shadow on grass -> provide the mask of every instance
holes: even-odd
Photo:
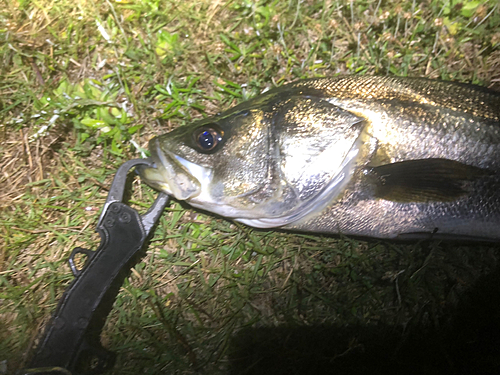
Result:
[[[463,295],[456,309],[431,326],[417,325],[404,331],[402,327],[383,325],[353,326],[265,327],[244,329],[235,336],[231,346],[230,361],[231,375],[242,374],[382,374],[500,374],[500,267],[493,272],[480,278],[470,290]]]

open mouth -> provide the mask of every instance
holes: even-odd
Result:
[[[164,180],[164,176],[157,167],[157,163],[153,161],[153,166],[143,166],[143,165],[136,167],[136,170],[140,176],[143,181],[150,186],[157,190],[162,191],[170,195],[173,195],[173,193],[168,182]]]
[[[150,141],[151,157],[154,163],[154,167],[150,167],[140,168],[139,173],[146,183],[155,188],[175,197],[176,199],[185,200],[198,196],[201,192],[202,185],[208,183],[211,178],[211,170],[188,161],[187,160],[161,148],[157,137]]]

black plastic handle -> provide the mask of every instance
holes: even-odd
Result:
[[[68,260],[75,279],[65,291],[30,360],[28,368],[19,374],[56,375],[64,374],[83,375],[101,374],[112,367],[115,357],[113,353],[103,348],[100,342],[100,334],[120,288],[131,269],[141,256],[141,252],[160,217],[169,200],[168,194],[160,193],[150,209],[141,218],[137,211],[122,202],[128,171],[138,165],[152,165],[149,159],[135,159],[126,162],[117,170],[96,229],[102,238],[99,248],[95,251],[76,247]],[[87,256],[84,266],[79,269],[75,263],[75,255],[83,254]]]
[[[82,270],[77,270],[73,260],[71,268],[77,277],[65,292],[39,345],[39,350],[32,360],[29,367],[38,368],[57,366],[69,370],[73,375],[82,374],[100,374],[113,366],[115,356],[100,345],[100,333],[121,285],[134,263],[138,254],[146,241],[146,234],[137,211],[122,203],[116,202],[110,205],[97,229],[101,236],[101,244],[98,250],[94,252],[89,250],[77,248],[73,251],[71,260],[76,253],[84,253],[90,256]]]

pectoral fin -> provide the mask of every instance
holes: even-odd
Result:
[[[403,203],[416,202],[434,202],[439,201],[443,202],[456,200],[469,193],[471,182],[481,177],[491,175],[491,171],[451,160],[434,158],[435,159],[425,159],[404,161],[365,169],[365,173],[370,182],[374,187],[374,193],[376,197],[391,201]]]

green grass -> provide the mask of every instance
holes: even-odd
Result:
[[[73,247],[97,248],[100,238],[93,232],[113,174],[123,161],[142,156],[150,137],[228,108],[268,88],[299,78],[345,74],[387,74],[456,80],[500,88],[500,8],[496,1],[347,1],[184,1],[22,1],[6,0],[0,15],[0,137],[2,153],[0,183],[0,373],[11,373],[23,364],[27,350],[47,320],[72,277],[66,262]],[[166,209],[148,251],[124,285],[103,332],[103,344],[118,353],[114,374],[161,373],[311,373],[363,373],[363,368],[410,371],[426,368],[432,373],[446,373],[479,366],[489,371],[496,364],[495,340],[483,332],[498,332],[498,279],[498,246],[468,246],[460,244],[428,243],[398,244],[250,229],[176,204]],[[135,179],[130,204],[144,212],[153,201],[156,193]],[[490,348],[490,357],[479,355],[483,348]]]

